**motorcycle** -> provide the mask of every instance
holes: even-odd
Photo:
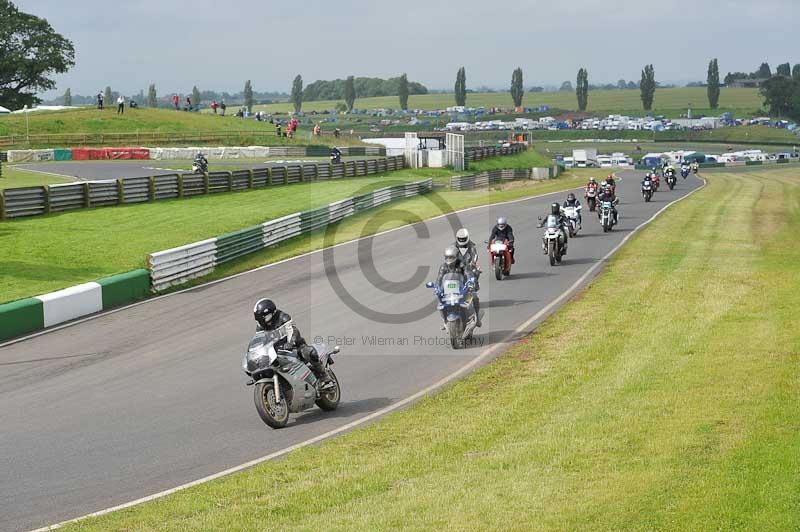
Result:
[[[192,173],[208,173],[208,163],[205,157],[199,155],[194,158],[192,165]]]
[[[676,183],[676,179],[675,175],[674,170],[668,170],[665,176],[665,180],[670,190],[673,190]]]
[[[470,279],[464,282],[464,276],[459,273],[446,273],[443,278],[441,287],[433,282],[427,282],[425,287],[433,289],[439,302],[436,309],[441,313],[452,349],[459,349],[464,347],[465,342],[471,339],[477,324],[477,317],[473,303],[474,295],[472,289],[474,285],[474,280]]]
[[[602,201],[600,208],[600,219],[602,227],[604,232],[608,232],[612,230],[614,224],[613,205],[611,201]]]
[[[659,174],[655,173],[651,176],[651,180],[654,188],[653,193],[657,191],[660,187],[660,179]]]
[[[578,219],[581,206],[577,205],[578,206],[567,206],[563,208],[564,214],[567,219],[568,223],[568,232],[570,237],[573,237],[577,236],[578,230]]]
[[[562,232],[563,229],[557,216],[549,214],[544,224],[545,230],[543,237],[543,245],[549,258],[550,265],[554,266],[562,261],[563,256],[566,251],[564,238]]]
[[[290,413],[297,413],[316,405],[324,411],[332,411],[337,408],[340,400],[341,392],[338,380],[330,366],[334,363],[333,356],[341,351],[338,345],[330,351],[323,345],[315,346],[328,375],[328,380],[324,386],[307,365],[294,351],[275,349],[275,343],[288,336],[290,321],[277,329],[270,331],[258,331],[250,342],[242,363],[242,369],[250,378],[246,385],[254,385],[254,399],[256,410],[263,421],[272,428],[282,428],[287,424]]]
[[[682,167],[681,170],[681,175],[683,179],[686,179],[688,177],[689,173],[689,168],[687,167]]]
[[[596,208],[597,196],[597,187],[593,188],[587,188],[585,194],[585,198],[587,202],[590,212],[594,212]]]
[[[337,149],[333,150],[332,149],[330,156],[330,160],[331,164],[340,164],[341,162],[341,152]]]
[[[642,186],[642,194],[644,198],[645,202],[650,202],[652,197],[653,192],[653,188],[652,181],[643,181]]]
[[[693,167],[692,165],[692,173],[696,175],[698,172],[698,166],[694,165]]]
[[[509,276],[512,262],[511,254],[509,248],[509,244],[508,240],[496,239],[490,243],[491,242],[485,241],[489,245],[488,250],[490,254],[490,260],[494,270],[496,280],[502,280],[504,276]]]

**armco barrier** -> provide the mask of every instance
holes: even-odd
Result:
[[[472,175],[460,176],[453,176],[450,180],[450,188],[454,190],[466,190],[484,187],[504,181],[524,179],[549,179],[557,176],[557,167],[552,168],[539,168],[513,169],[491,170]]]
[[[382,188],[363,195],[344,199],[316,209],[292,214],[255,226],[214,238],[149,255],[148,260],[152,290],[159,291],[208,274],[219,264],[227,262],[302,234],[318,230],[361,211],[399,199],[424,194],[432,190],[432,179]]]
[[[239,191],[276,185],[309,182],[347,177],[358,177],[404,168],[403,156],[395,156],[382,159],[371,159],[334,164],[326,163],[278,166],[228,172],[211,172],[207,174],[166,174],[149,177],[138,177],[44,186],[0,190],[0,219],[26,217],[71,210],[186,197],[223,192]],[[73,156],[91,158],[93,152],[105,149],[90,149],[74,150]]]
[[[24,299],[0,305],[0,341],[6,340],[94,313],[145,298],[150,293],[150,272],[144,268],[72,287],[31,298]]]
[[[464,158],[467,163],[476,161],[491,157],[503,155],[511,155],[523,152],[527,149],[526,145],[519,143],[515,143],[505,147],[489,146],[491,147],[467,147],[464,151]]]

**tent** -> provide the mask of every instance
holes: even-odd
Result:
[[[9,114],[11,111],[8,109],[4,107],[0,106],[0,115],[3,114]]]

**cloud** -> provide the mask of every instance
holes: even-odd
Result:
[[[708,59],[718,56],[722,71],[753,70],[762,62],[800,62],[800,57],[790,57],[784,21],[800,19],[800,2],[786,0],[740,1],[682,0],[597,2],[586,0],[551,2],[529,0],[518,5],[473,0],[409,2],[388,2],[381,0],[310,0],[300,1],[248,0],[226,3],[215,0],[196,0],[188,4],[158,0],[135,0],[113,4],[86,1],[16,0],[22,10],[44,17],[76,45],[76,68],[59,78],[59,92],[69,86],[76,93],[90,94],[107,85],[130,94],[155,82],[161,93],[190,90],[193,85],[209,89],[239,91],[248,78],[257,90],[289,90],[292,78],[299,72],[307,82],[353,75],[392,76],[403,72],[433,88],[451,88],[459,65],[467,67],[468,85],[508,86],[513,68],[522,66],[526,85],[559,83],[574,78],[579,67],[587,67],[592,83],[638,78],[643,64],[653,63],[660,81],[704,79]]]

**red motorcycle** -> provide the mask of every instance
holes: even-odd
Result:
[[[497,280],[502,280],[504,276],[509,276],[511,267],[512,261],[508,240],[496,239],[489,243],[488,249],[490,256],[490,260]]]
[[[590,211],[591,212],[595,212],[597,201],[598,187],[595,183],[594,185],[587,185],[585,191],[585,198]]]

